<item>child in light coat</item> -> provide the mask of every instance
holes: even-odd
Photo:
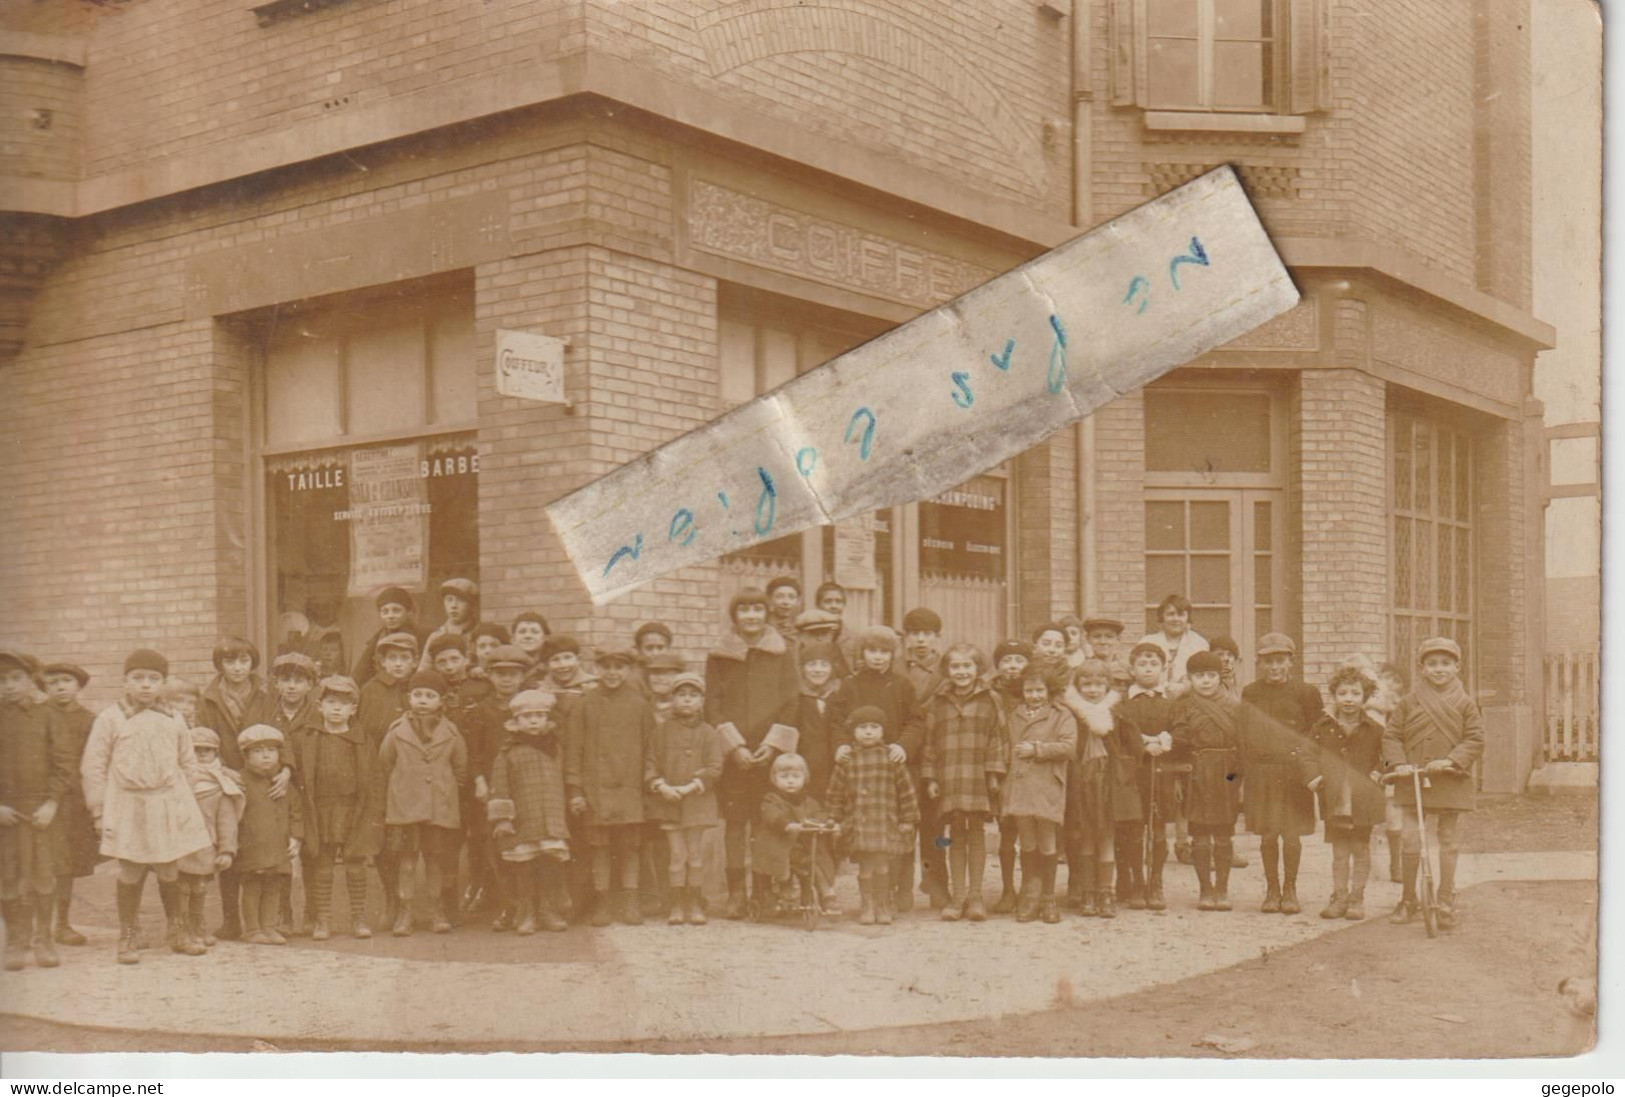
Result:
[[[80,768],[85,800],[101,836],[101,854],[119,860],[117,903],[120,931],[117,958],[121,964],[139,963],[138,921],[142,888],[149,872],[157,875],[173,948],[182,939],[178,860],[213,845],[191,787],[199,771],[189,731],[183,721],[158,706],[169,663],[160,653],[143,648],[132,653],[124,663],[124,698],[97,715]]]
[[[467,783],[468,767],[466,744],[454,726],[440,712],[447,685],[439,672],[419,670],[409,681],[409,712],[396,720],[385,734],[378,759],[388,793],[385,803],[385,852],[392,858],[396,871],[397,905],[392,934],[409,937],[414,929],[412,905],[418,857],[423,857],[432,905],[432,928],[435,933],[449,933],[452,927],[444,902],[443,880],[457,872],[456,857],[461,837],[461,791]]]
[[[1008,716],[1009,772],[1005,782],[1004,811],[1015,822],[1023,861],[1022,888],[1016,920],[1029,923],[1036,917],[1051,925],[1060,921],[1054,893],[1058,855],[1057,836],[1065,815],[1068,769],[1076,754],[1078,728],[1072,713],[1052,703],[1051,682],[1055,670],[1034,664],[1022,678],[1023,703]]]

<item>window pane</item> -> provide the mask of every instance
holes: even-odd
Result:
[[[1182,592],[1186,589],[1185,556],[1147,556],[1146,561],[1146,589],[1159,599],[1169,593]]]
[[[1413,506],[1418,512],[1429,513],[1432,509],[1431,493],[1432,485],[1432,430],[1419,424],[1414,434],[1413,447],[1413,456],[1416,472],[1414,482],[1415,497]]]
[[[1433,606],[1432,557],[1432,526],[1426,523],[1417,522],[1414,531],[1413,583],[1414,587],[1414,607],[1421,610],[1430,610]]]
[[[1396,607],[1411,608],[1414,604],[1412,593],[1412,558],[1411,539],[1412,519],[1396,517],[1394,524],[1394,597]]]
[[[1266,71],[1267,44],[1248,42],[1215,42],[1212,84],[1213,84],[1213,106],[1220,108],[1264,108],[1269,102],[1270,92]]]
[[[755,335],[753,327],[743,322],[724,318],[719,322],[720,398],[724,409],[750,401],[756,394],[755,357]]]
[[[1255,545],[1258,549],[1265,550],[1273,549],[1272,504],[1267,501],[1256,501],[1254,505],[1254,531]]]
[[[1235,636],[1232,624],[1232,611],[1227,608],[1193,608],[1191,625],[1194,630],[1205,638],[1214,638],[1228,635]]]
[[[1272,36],[1271,16],[1273,4],[1272,0],[1214,0],[1215,22],[1215,34],[1218,39],[1265,39]]]
[[[296,341],[285,341],[271,349],[266,360],[266,397],[267,443],[273,445],[329,438],[340,434],[339,366],[339,340],[332,338],[306,338],[296,335]]]
[[[1184,504],[1180,502],[1147,502],[1145,506],[1146,545],[1149,550],[1178,550],[1186,547],[1184,518]]]
[[[1472,530],[1464,528],[1456,530],[1455,543],[1455,563],[1454,572],[1456,591],[1455,602],[1456,612],[1463,614],[1472,614],[1474,610],[1471,597],[1471,544]]]
[[[425,423],[424,338],[421,323],[412,321],[357,333],[348,340],[346,359],[348,414],[348,434],[367,434],[421,427]]]
[[[1411,421],[1397,416],[1391,423],[1394,441],[1393,504],[1397,509],[1410,510],[1412,505]]]
[[[1268,605],[1274,603],[1273,574],[1273,556],[1269,554],[1254,554],[1254,596],[1255,604]]]
[[[1452,572],[1454,559],[1453,536],[1453,527],[1441,525],[1436,530],[1437,586],[1437,608],[1442,612],[1451,612],[1454,587]]]
[[[1455,442],[1456,456],[1456,516],[1459,521],[1467,522],[1471,520],[1471,486],[1472,472],[1470,439],[1464,434],[1456,436]]]
[[[435,318],[432,322],[430,337],[432,391],[432,420],[435,424],[468,423],[477,418],[474,348],[473,310],[471,305],[462,309]]]
[[[1148,0],[1148,27],[1150,36],[1195,37],[1198,33],[1198,0]]]
[[[1438,514],[1448,519],[1454,512],[1453,491],[1454,478],[1453,461],[1454,448],[1451,433],[1440,431],[1438,435],[1439,446],[1436,457],[1436,501]]]
[[[1255,637],[1261,637],[1274,630],[1273,615],[1273,610],[1269,608],[1260,608],[1255,611]]]
[[[1151,39],[1148,45],[1148,92],[1151,106],[1169,108],[1193,107],[1201,104],[1198,87],[1198,44],[1195,40]]]
[[[1218,473],[1268,473],[1271,468],[1271,399],[1268,393],[1223,393],[1151,388],[1144,392],[1147,471]]]
[[[1188,596],[1193,603],[1229,605],[1232,601],[1230,580],[1231,560],[1229,556],[1192,556],[1190,560],[1191,586]]]
[[[1230,549],[1230,503],[1221,501],[1217,502],[1194,502],[1190,503],[1191,549]]]

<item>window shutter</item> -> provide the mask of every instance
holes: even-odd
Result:
[[[1112,104],[1120,106],[1142,105],[1146,102],[1144,50],[1142,37],[1145,25],[1144,0],[1110,0],[1110,33]]]
[[[1289,35],[1288,67],[1289,113],[1306,114],[1329,109],[1328,49],[1325,28],[1325,0],[1290,0],[1287,27]]]

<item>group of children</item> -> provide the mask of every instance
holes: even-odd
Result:
[[[0,650],[0,880],[7,930],[5,968],[58,965],[55,945],[85,942],[68,922],[72,883],[105,858],[117,859],[118,962],[139,962],[138,910],[147,874],[157,875],[172,951],[198,956],[222,938],[276,946],[298,931],[323,941],[335,931],[334,887],[342,865],[350,934],[368,939],[369,867],[378,873],[390,932],[410,936],[422,905],[435,933],[450,932],[459,911],[486,905],[495,931],[563,931],[574,921],[641,923],[647,910],[663,909],[670,924],[704,924],[707,832],[720,826],[731,919],[810,904],[830,910],[837,863],[857,863],[861,925],[886,925],[913,905],[916,878],[944,921],[985,921],[986,826],[997,823],[1002,890],[990,912],[1058,923],[1057,864],[1068,862],[1067,903],[1087,917],[1166,907],[1162,878],[1170,850],[1196,868],[1199,911],[1228,911],[1237,819],[1261,836],[1266,912],[1296,914],[1301,838],[1323,819],[1335,864],[1327,918],[1362,918],[1373,828],[1390,830],[1392,874],[1405,885],[1395,922],[1414,917],[1420,830],[1410,798],[1385,795],[1384,776],[1426,770],[1425,813],[1438,818],[1441,912],[1452,918],[1459,813],[1473,809],[1472,767],[1484,749],[1479,712],[1459,681],[1460,649],[1443,637],[1420,646],[1420,684],[1408,693],[1397,669],[1354,659],[1331,675],[1329,709],[1317,688],[1294,678],[1294,641],[1274,632],[1258,643],[1259,679],[1240,687],[1236,644],[1197,636],[1183,597],[1163,602],[1162,629],[1122,652],[1120,621],[1066,618],[984,653],[969,643],[943,644],[941,617],[921,607],[904,615],[902,637],[882,625],[852,632],[843,625],[844,591],[828,583],[804,612],[799,583],[788,577],[732,597],[728,629],[697,674],[672,649],[671,629],[649,622],[628,646],[602,647],[587,674],[578,642],[527,611],[508,628],[479,620],[477,585],[455,578],[442,586],[446,622],[429,635],[415,627],[412,595],[395,587],[378,595],[380,625],[351,676],[326,674],[303,652],[278,654],[262,684],[256,646],[233,637],[214,649],[215,677],[203,690],[172,676],[162,654],[138,649],[125,661],[122,699],[95,715],[78,703],[85,670]],[[210,878],[219,886],[223,924],[210,933],[202,915]],[[301,918],[291,904],[294,863],[304,880]]]

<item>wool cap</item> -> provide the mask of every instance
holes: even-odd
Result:
[[[1292,638],[1283,633],[1277,632],[1266,633],[1259,641],[1257,653],[1260,657],[1270,655],[1281,654],[1296,655],[1296,645]]]
[[[641,625],[634,633],[634,643],[641,647],[644,637],[648,635],[659,635],[664,637],[669,644],[673,641],[673,635],[671,629],[664,622],[652,621]]]
[[[566,653],[579,655],[581,648],[579,641],[574,637],[567,634],[560,634],[549,637],[544,643],[539,654],[539,660],[545,662],[557,655]]]
[[[524,670],[528,670],[534,665],[534,661],[523,649],[511,644],[505,644],[494,649],[486,661],[488,671],[500,667],[514,667]]]
[[[348,676],[334,675],[322,679],[319,684],[318,701],[325,698],[330,693],[359,699],[360,690],[355,681]]]
[[[1143,641],[1134,645],[1129,654],[1130,664],[1142,654],[1154,654],[1160,662],[1166,664],[1168,660],[1166,651],[1158,643]]]
[[[853,729],[865,723],[875,723],[884,726],[886,722],[884,711],[879,706],[865,705],[854,710],[848,720],[848,728]]]
[[[895,653],[898,646],[898,634],[886,625],[871,625],[860,631],[857,638],[857,648],[860,653],[867,650],[882,650]]]
[[[0,669],[8,665],[21,669],[31,676],[35,674],[38,663],[33,657],[18,651],[8,649],[0,651]],[[127,664],[126,673],[131,668]],[[134,654],[142,654],[140,651]]]
[[[788,575],[779,575],[769,581],[766,587],[766,593],[770,596],[778,589],[786,587],[793,588],[798,594],[802,593],[802,584],[798,578]]]
[[[1229,636],[1223,636],[1210,641],[1209,646],[1210,651],[1216,652],[1226,652],[1239,659],[1240,655],[1239,643]]]
[[[1418,650],[1418,663],[1426,658],[1428,654],[1440,653],[1449,655],[1458,662],[1462,659],[1460,645],[1452,639],[1445,637],[1434,637],[1423,641]]]
[[[941,633],[943,625],[940,615],[928,608],[918,607],[908,611],[904,616],[902,625],[904,633],[924,632]]]
[[[85,687],[90,679],[90,674],[77,664],[62,662],[57,662],[45,665],[40,672],[41,677],[47,677],[55,675],[66,675],[75,678],[81,688]]]
[[[1124,623],[1116,619],[1105,617],[1089,617],[1082,622],[1082,627],[1085,632],[1108,630],[1119,635],[1126,629]]]
[[[816,633],[824,631],[833,632],[841,626],[842,621],[840,617],[822,610],[812,609],[800,613],[795,619],[795,626],[798,631],[804,633]]]
[[[730,600],[728,612],[730,620],[737,620],[737,612],[742,606],[758,605],[766,607],[769,601],[766,592],[758,588],[745,588],[735,593]]]
[[[280,746],[285,740],[282,732],[273,726],[262,724],[255,724],[244,729],[238,734],[237,739],[239,749],[245,752],[255,745],[267,743],[273,743]]]
[[[320,673],[316,663],[307,655],[297,652],[287,652],[276,657],[272,664],[272,678],[293,674],[302,674],[310,679],[313,683],[319,680]]]
[[[443,596],[447,594],[455,594],[472,602],[479,602],[480,592],[477,583],[465,578],[455,577],[446,580],[440,584],[439,593]]]
[[[629,665],[637,664],[638,659],[636,651],[628,645],[610,645],[598,651],[595,662],[601,667],[609,663],[617,662]]]
[[[391,586],[385,588],[378,593],[375,599],[375,605],[381,609],[384,605],[394,604],[404,606],[409,613],[415,611],[415,600],[409,592],[398,586]]]
[[[415,656],[418,652],[419,642],[416,636],[409,632],[401,631],[385,635],[379,639],[375,645],[375,652],[381,656],[386,649],[404,650]]]
[[[1221,673],[1223,668],[1222,662],[1216,653],[1209,651],[1195,653],[1187,660],[1187,674],[1194,674],[1206,672]]]
[[[995,667],[1008,655],[1019,655],[1030,661],[1034,655],[1031,645],[1027,642],[1013,639],[1002,640],[995,648],[992,661]]]
[[[189,729],[191,741],[194,748],[205,747],[219,751],[221,739],[218,733],[207,727],[196,726]]]
[[[427,652],[431,660],[442,651],[454,649],[466,655],[468,650],[467,642],[461,634],[451,633],[443,633],[436,636],[429,641]]]
[[[513,696],[508,703],[511,714],[516,716],[526,712],[550,712],[556,704],[556,695],[548,691],[540,690],[525,690]]]
[[[154,671],[166,678],[170,670],[168,660],[161,654],[150,649],[136,649],[125,660],[123,673],[127,675],[136,670]],[[32,672],[28,657],[22,656],[23,665]]]
[[[645,669],[650,672],[683,672],[687,666],[687,661],[675,652],[666,651],[650,657],[643,661]]]
[[[706,685],[703,675],[690,671],[686,671],[677,675],[673,680],[672,686],[674,694],[678,688],[686,686],[699,690],[702,694],[705,693]]]
[[[442,695],[448,692],[448,685],[444,676],[437,671],[429,669],[421,669],[414,673],[409,681],[408,690],[428,689]]]
[[[797,646],[798,665],[802,665],[815,660],[822,660],[834,666],[839,662],[839,650],[835,645],[825,641],[813,639],[804,641]]]

